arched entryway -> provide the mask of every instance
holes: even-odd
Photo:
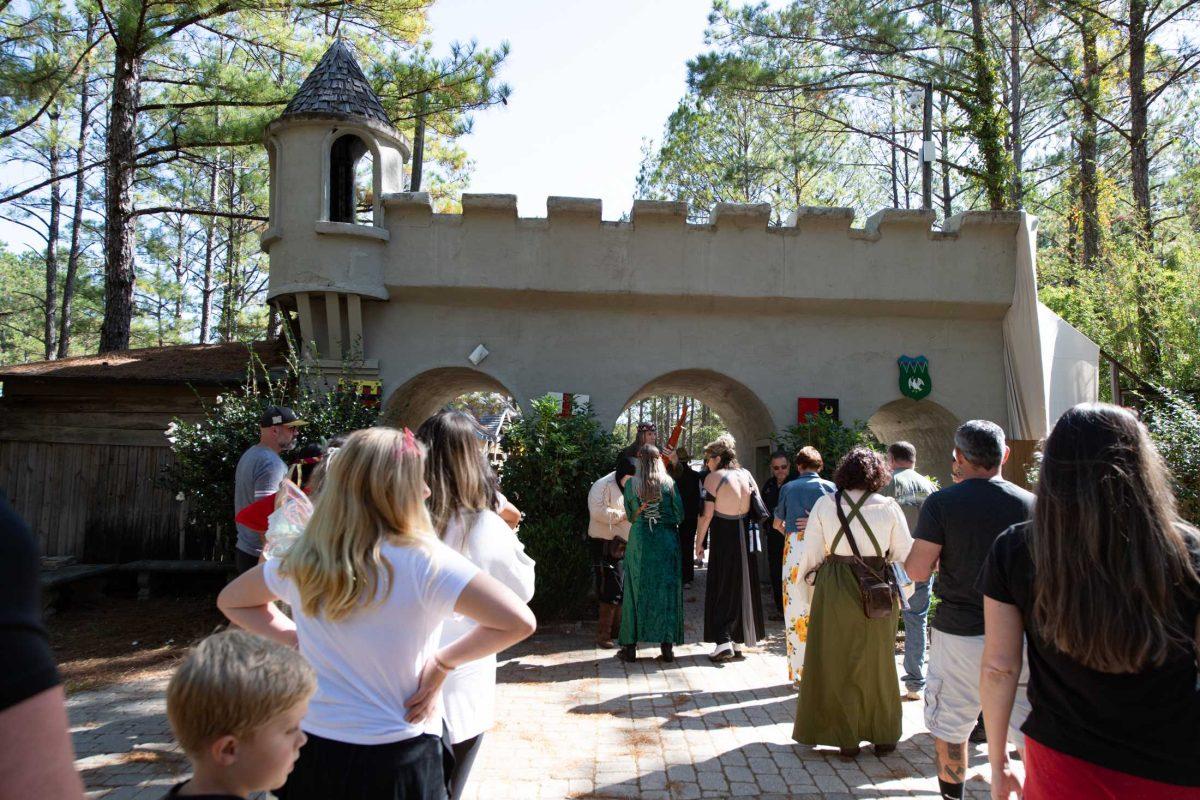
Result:
[[[696,398],[717,413],[736,440],[740,459],[746,467],[757,470],[757,463],[769,450],[769,441],[776,428],[767,408],[754,392],[738,381],[710,369],[694,368],[674,371],[657,377],[647,382],[634,392],[623,405],[625,410],[643,398],[661,395],[676,395]],[[669,431],[660,431],[664,440]]]
[[[497,379],[479,370],[461,367],[446,367],[432,369],[421,373],[408,380],[392,393],[385,404],[381,420],[384,424],[415,429],[427,418],[450,402],[469,392],[494,392],[512,399],[513,393]]]
[[[917,450],[917,468],[920,472],[937,478],[942,486],[949,486],[951,481],[950,468],[955,431],[960,422],[955,415],[937,403],[927,399],[921,400],[902,398],[886,404],[876,411],[868,420],[868,426],[873,434],[885,445],[901,440],[910,442]]]

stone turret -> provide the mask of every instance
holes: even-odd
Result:
[[[385,300],[389,297],[383,281],[384,250],[391,236],[384,222],[383,196],[404,190],[404,167],[410,156],[410,146],[391,123],[386,110],[357,63],[347,42],[335,40],[279,117],[266,128],[265,140],[270,162],[270,224],[260,239],[263,250],[271,256],[268,300],[297,312],[301,337],[307,354],[340,364],[343,358],[363,356],[362,300]]]

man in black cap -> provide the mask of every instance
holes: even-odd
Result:
[[[652,423],[638,423],[636,438],[632,444],[620,451],[616,460],[615,470],[617,483],[623,489],[626,480],[635,474],[639,449],[646,444],[656,445],[657,439],[656,426]]]
[[[260,441],[243,453],[236,467],[234,493],[234,515],[257,499],[276,493],[287,472],[287,466],[278,454],[293,447],[297,428],[306,424],[289,407],[269,406],[260,417]],[[235,522],[237,530],[235,561],[238,572],[245,572],[257,564],[263,548],[262,534]]]

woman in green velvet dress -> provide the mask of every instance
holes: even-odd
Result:
[[[684,517],[682,503],[676,487],[666,471],[660,452],[655,446],[648,444],[639,449],[636,472],[626,483],[623,490],[627,516],[632,525],[625,557],[625,592],[619,637],[618,659],[631,662],[637,659],[636,647],[639,642],[658,643],[661,647],[660,661],[673,662],[673,645],[683,641],[683,613],[678,528]]]

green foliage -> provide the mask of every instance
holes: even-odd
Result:
[[[587,600],[589,582],[587,549],[584,540],[588,521],[587,494],[594,481],[611,470],[618,450],[613,436],[605,430],[589,407],[584,406],[568,417],[559,416],[559,405],[549,397],[533,400],[531,413],[522,417],[506,430],[502,445],[508,457],[503,466],[502,481],[505,495],[528,516],[518,533],[531,557],[537,561],[537,585],[532,605],[539,617],[559,618],[577,615]]]
[[[864,423],[856,420],[847,425],[830,416],[822,414],[808,414],[803,424],[788,427],[776,435],[775,444],[791,457],[803,446],[813,446],[820,452],[824,461],[824,466],[820,473],[822,477],[829,479],[841,458],[854,447],[860,445],[877,448],[881,445]]]
[[[299,361],[290,360],[285,376],[271,376],[261,363],[251,360],[245,382],[238,391],[218,396],[214,404],[205,406],[203,417],[196,422],[174,420],[167,432],[175,460],[164,476],[165,487],[186,497],[188,514],[186,530],[188,557],[230,560],[236,537],[233,496],[235,467],[243,452],[258,441],[261,412],[269,405],[288,405],[309,424],[299,429],[294,452],[309,442],[326,440],[334,435],[376,425],[379,408],[365,406],[353,392],[341,389],[342,382],[331,383],[314,378]]]
[[[1143,410],[1143,420],[1172,473],[1181,516],[1193,524],[1200,525],[1200,409],[1194,400],[1189,401],[1177,393],[1167,393],[1161,400],[1148,404]]]

